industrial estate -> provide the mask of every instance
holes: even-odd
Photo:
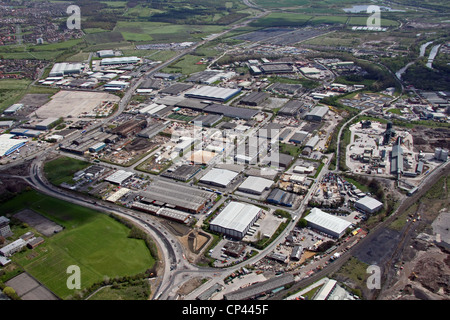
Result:
[[[230,1],[219,4],[199,0],[190,6],[181,1],[74,1],[83,17],[80,30],[65,28],[67,2],[35,1],[0,2],[0,270],[1,300],[229,300],[445,300],[449,298],[450,198],[449,158],[450,138],[450,70],[449,5],[442,1],[397,1],[392,9],[381,5],[392,2],[371,1],[382,6],[380,27],[369,27],[367,5],[351,1],[354,7],[334,1],[332,12],[322,0],[314,7],[292,1]],[[68,286],[69,266],[78,266],[81,274],[80,287]],[[372,267],[380,269],[377,286],[370,285]]]

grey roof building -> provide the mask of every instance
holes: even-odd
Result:
[[[328,107],[324,107],[318,106],[314,108],[309,112],[305,114],[305,120],[311,121],[315,121],[319,122],[322,121],[323,117],[328,113]]]
[[[257,283],[248,287],[234,291],[230,293],[224,295],[224,300],[246,300],[253,299],[259,296],[273,291],[280,288],[283,288],[294,283],[294,276],[291,274],[285,274],[270,279],[266,281]]]

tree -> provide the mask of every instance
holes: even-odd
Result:
[[[8,286],[3,289],[3,293],[12,299],[19,299],[19,298],[15,291],[12,287],[8,287]]]
[[[297,227],[301,228],[305,228],[307,225],[307,220],[303,218],[301,218],[297,224]]]

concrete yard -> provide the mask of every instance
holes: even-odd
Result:
[[[39,108],[35,112],[39,118],[61,118],[59,117],[68,118],[66,117],[76,118],[83,117],[83,113],[90,113],[104,101],[118,102],[120,99],[119,97],[108,93],[101,92],[67,91],[63,90],[52,96],[50,101]]]

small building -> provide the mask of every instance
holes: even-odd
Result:
[[[299,261],[303,252],[303,247],[301,246],[295,246],[292,251],[290,257],[290,259],[295,261]]]
[[[21,104],[14,104],[12,105],[2,112],[6,115],[10,115],[13,114],[23,107],[25,105]]]
[[[19,251],[26,246],[27,242],[20,238],[15,241],[5,246],[0,249],[0,255],[4,256],[5,257],[9,257],[13,255],[15,253]]]
[[[3,216],[0,216],[0,236],[5,237],[5,238],[10,236],[13,234],[10,228],[9,224],[10,220],[7,218]]]
[[[39,237],[35,238],[31,240],[27,243],[27,247],[30,249],[33,249],[45,242],[43,238],[42,237]]]
[[[373,214],[374,213],[382,209],[383,207],[383,203],[371,197],[367,196],[364,197],[355,202],[355,207],[367,213]]]

